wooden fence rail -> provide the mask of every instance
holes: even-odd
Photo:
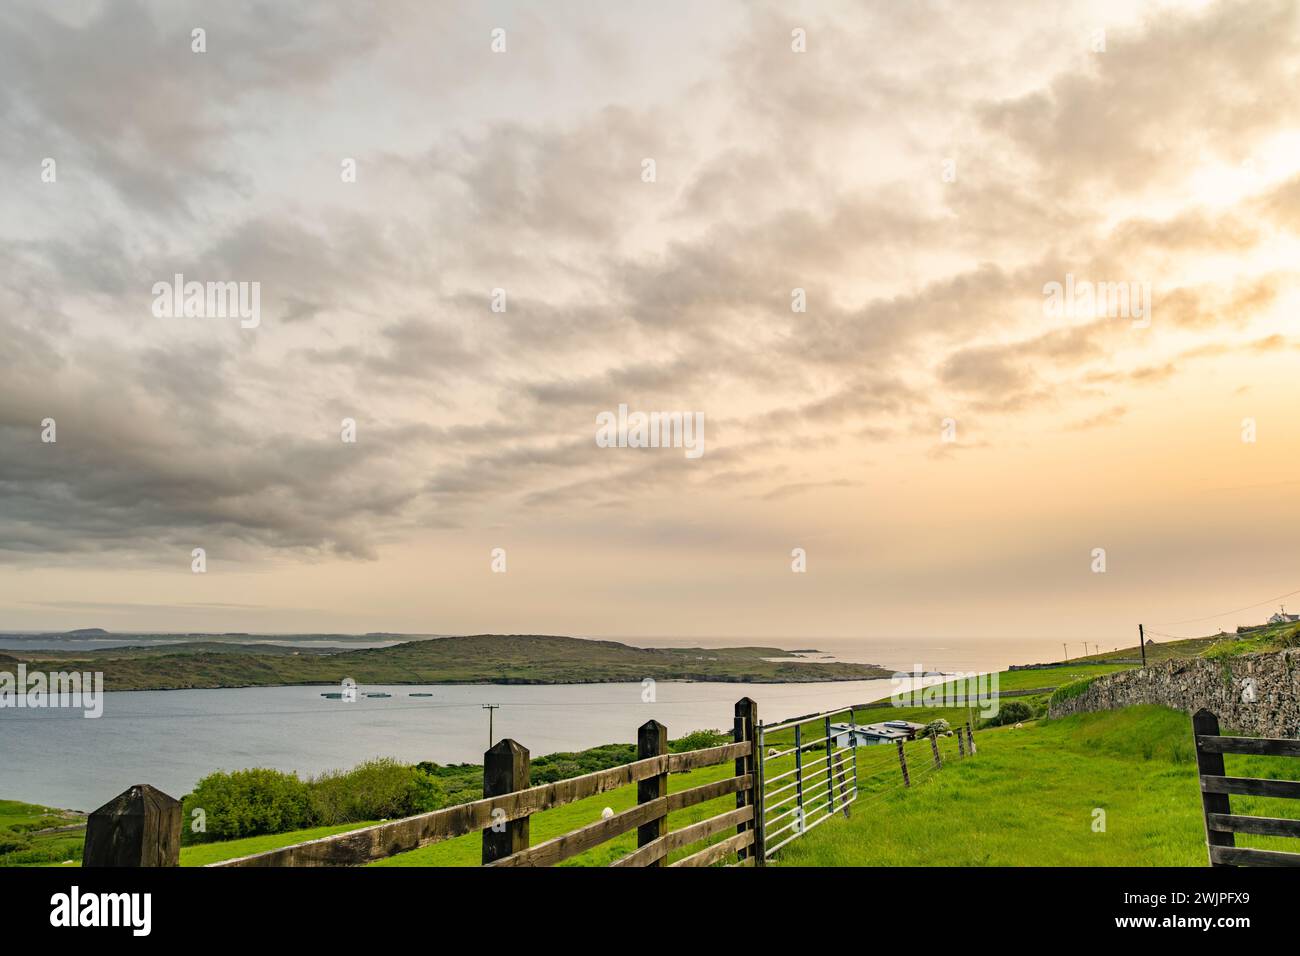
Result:
[[[1235,847],[1235,833],[1274,836],[1300,837],[1300,820],[1233,814],[1230,803],[1231,794],[1269,797],[1300,798],[1300,781],[1227,776],[1223,754],[1236,754],[1300,757],[1300,740],[1280,738],[1252,738],[1220,735],[1218,716],[1202,708],[1192,718],[1193,732],[1203,808],[1209,862],[1212,867],[1245,866],[1300,867],[1300,853]]]
[[[357,866],[476,832],[482,832],[482,863],[487,866],[551,866],[636,828],[639,848],[614,863],[618,866],[663,866],[670,854],[735,827],[735,834],[674,862],[672,866],[707,866],[736,854],[741,863],[761,860],[746,853],[756,840],[754,742],[757,705],[746,697],[736,704],[733,743],[681,753],[667,753],[667,729],[653,719],[639,729],[637,761],[549,784],[529,787],[529,751],[513,740],[500,740],[484,756],[484,797],[480,800],[209,865],[216,867],[298,867]],[[149,786],[133,787],[89,816],[83,865],[164,866],[179,864],[180,803]],[[529,845],[531,815],[636,783],[638,805],[536,845]],[[670,832],[669,813],[732,794],[736,795],[736,808]],[[669,794],[668,775],[721,764],[735,761],[733,776]]]

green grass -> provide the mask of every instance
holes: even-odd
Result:
[[[227,841],[190,846],[181,848],[180,865],[184,867],[195,867],[279,848],[319,838],[362,828],[378,821],[370,821],[312,828],[277,834],[263,835]]]
[[[1146,658],[1149,663],[1158,663],[1173,659],[1183,659],[1202,656],[1209,657],[1220,657],[1273,651],[1300,645],[1300,625],[1289,623],[1268,626],[1242,634],[1220,634],[1201,637],[1166,641],[1147,645]],[[1080,659],[1086,661],[1105,661],[1116,658],[1139,659],[1143,652],[1137,645]]]
[[[635,784],[536,814],[530,818],[530,845],[535,845],[583,826],[600,821],[602,808],[609,807],[616,813],[636,806],[636,788]],[[371,866],[479,866],[481,859],[481,835],[474,833],[376,862]],[[563,862],[563,866],[604,866],[635,850],[638,844],[634,830]],[[673,830],[736,808],[734,793],[675,812],[669,815],[669,828]],[[727,763],[669,777],[669,792],[673,793],[729,777],[734,773],[734,763]],[[669,855],[670,863],[730,834],[723,834],[712,840],[699,842]]]
[[[53,808],[11,800],[0,800],[0,828],[17,831],[61,826],[76,822],[75,818],[71,817],[64,811]]]
[[[83,822],[84,817],[68,811],[10,800],[0,800],[0,866],[18,866],[45,865],[71,858],[80,859],[84,830],[55,833],[40,833],[39,830],[74,825]]]
[[[371,823],[349,823],[340,825],[313,828],[271,835],[265,835],[221,842],[182,847],[180,855],[180,865],[184,867],[196,867],[282,847],[364,827]],[[80,867],[84,834],[78,834],[69,843],[69,852],[59,858],[30,863],[23,865],[50,866],[67,865]]]
[[[920,770],[909,791],[888,775],[863,783],[850,820],[831,820],[780,851],[778,864],[802,866],[1202,866],[1206,864],[1202,813],[1188,716],[1166,708],[1143,706],[985,731],[977,734],[978,755],[962,760],[947,759],[943,770],[926,772],[928,743],[909,744],[909,763]],[[1300,778],[1300,759],[1228,756],[1226,769],[1233,775]],[[1233,812],[1257,815],[1300,817],[1300,801],[1232,796]],[[1300,841],[1238,835],[1237,845],[1300,852]],[[1106,832],[1093,832],[1094,809],[1105,810]]]
[[[999,691],[1007,691],[1057,687],[1075,680],[1132,669],[1135,665],[1098,662],[1094,663],[1076,661],[1053,667],[1028,670],[1004,671],[999,673]]]

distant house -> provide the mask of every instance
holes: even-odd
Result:
[[[1292,623],[1300,621],[1300,615],[1292,614],[1286,614],[1284,606],[1281,606],[1279,612],[1274,614],[1269,618],[1267,623],[1270,625]]]
[[[899,740],[914,740],[919,732],[924,729],[924,725],[900,720],[865,725],[831,724],[831,731],[835,746],[841,748],[889,744]]]

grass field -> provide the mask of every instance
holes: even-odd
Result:
[[[1146,647],[1146,658],[1149,663],[1157,663],[1168,660],[1203,656],[1220,657],[1272,651],[1300,644],[1300,627],[1292,622],[1262,627],[1244,634],[1220,634],[1202,637],[1170,640],[1165,638]],[[1082,658],[1081,661],[1107,661],[1115,658],[1136,659],[1142,655],[1141,647],[1135,646]]]
[[[848,820],[829,821],[779,852],[778,864],[791,866],[1202,866],[1207,863],[1200,800],[1188,715],[1159,707],[1146,706],[983,731],[976,736],[979,754],[963,761],[947,759],[942,770],[926,771],[927,745],[917,745],[910,765],[923,768],[911,789],[902,789],[895,778],[873,788],[866,785]],[[1229,774],[1300,779],[1300,759],[1227,756]],[[1299,801],[1233,796],[1233,812],[1300,818]],[[1238,835],[1238,846],[1298,851],[1297,840]],[[1096,809],[1105,811],[1105,832],[1093,832]]]
[[[73,831],[42,833],[37,831],[80,824],[83,819],[80,815],[57,809],[10,800],[0,800],[0,866],[39,865],[72,857],[81,859],[82,831]]]

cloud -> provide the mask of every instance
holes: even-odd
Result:
[[[9,131],[0,156],[15,183],[0,239],[0,422],[3,548],[27,561],[123,552],[165,561],[205,542],[243,561],[283,553],[371,558],[418,530],[537,520],[591,506],[619,516],[650,498],[695,494],[721,508],[736,482],[757,502],[779,502],[852,482],[825,469],[843,445],[930,441],[941,413],[982,420],[977,447],[996,448],[1043,406],[1064,406],[1078,427],[1123,426],[1129,394],[1108,395],[1108,413],[1081,406],[1105,388],[1136,390],[1177,379],[1198,349],[1227,348],[1288,294],[1287,274],[1254,268],[1227,281],[1195,278],[1201,260],[1249,256],[1297,221],[1297,179],[1290,178],[1227,210],[1198,201],[1186,181],[1202,155],[1227,162],[1294,124],[1296,105],[1259,91],[1292,88],[1297,49],[1293,4],[1228,2],[1115,25],[1103,55],[1086,52],[1086,4],[1056,16],[1029,4],[1004,4],[994,25],[934,3],[805,10],[811,52],[793,55],[784,7],[717,4],[695,34],[672,28],[688,8],[614,14],[598,27],[575,6],[538,16],[520,7],[392,5],[381,16],[291,3],[257,11],[136,2],[69,13],[30,3],[0,12],[0,113]],[[593,444],[594,415],[620,404],[706,413],[708,452],[698,463],[673,455],[610,456]],[[1126,320],[1057,325],[1043,316],[1042,285],[1065,275],[1152,281],[1156,310],[1150,336],[1136,336]],[[254,335],[210,320],[157,322],[148,313],[150,285],[173,275],[261,282],[265,319]],[[511,54],[494,58],[486,47],[485,17],[500,15],[511,29]],[[39,182],[39,161],[52,154],[61,162],[58,185]],[[208,54],[188,49],[198,9],[208,32]],[[58,418],[58,445],[39,443],[39,421]],[[359,421],[355,447],[338,440],[343,416]],[[339,180],[343,156],[358,157],[357,183]],[[509,294],[504,314],[488,307],[496,287]],[[657,182],[640,180],[645,157],[657,160]],[[1283,346],[1261,332],[1254,355]],[[792,310],[793,289],[805,290],[807,311]],[[956,158],[956,181],[941,178],[945,158]]]

